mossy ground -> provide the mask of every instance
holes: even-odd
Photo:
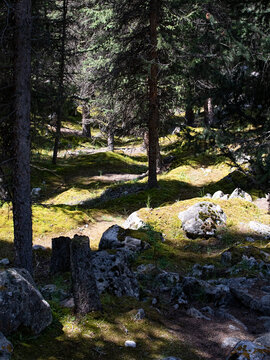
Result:
[[[238,243],[246,243],[246,237],[252,235],[245,224],[252,220],[270,224],[270,216],[251,203],[237,199],[228,201],[211,200],[223,209],[227,216],[227,227],[219,230],[218,237],[207,239],[188,239],[182,230],[178,213],[199,201],[209,201],[204,196],[207,192],[214,193],[217,189],[229,194],[239,185],[256,197],[261,195],[259,189],[249,189],[249,182],[237,172],[232,172],[232,166],[228,160],[217,153],[206,151],[199,153],[193,143],[189,144],[176,135],[163,138],[161,143],[164,156],[173,155],[174,159],[169,170],[158,177],[160,188],[130,193],[113,200],[99,201],[102,194],[105,190],[122,186],[129,191],[139,184],[145,184],[147,179],[135,180],[123,183],[105,183],[95,178],[104,174],[140,174],[146,171],[146,155],[140,153],[130,156],[125,155],[122,148],[115,152],[85,153],[84,149],[95,148],[96,144],[70,134],[71,149],[82,149],[80,154],[68,157],[62,152],[57,165],[52,165],[48,150],[37,151],[33,157],[32,178],[32,186],[41,188],[41,196],[33,202],[33,237],[34,243],[49,247],[51,238],[62,235],[72,236],[76,233],[90,235],[91,247],[96,250],[102,232],[115,223],[121,224],[131,212],[141,209],[139,214],[150,226],[149,230],[141,236],[152,245],[150,249],[142,253],[134,264],[134,268],[140,263],[153,263],[164,269],[187,273],[195,263],[220,265],[220,253]],[[34,337],[23,330],[14,335],[11,339],[15,346],[14,359],[32,360],[91,359],[157,359],[172,355],[185,360],[202,359],[197,351],[188,344],[182,343],[173,333],[163,326],[160,320],[161,315],[147,303],[125,298],[120,299],[105,295],[103,298],[104,312],[79,318],[74,317],[72,311],[61,309],[56,302],[51,302],[54,313],[54,323],[38,337]],[[0,242],[1,256],[12,259],[13,249],[12,210],[10,205],[4,204],[0,209]],[[146,310],[147,319],[137,322],[133,320],[134,310],[142,307]],[[127,146],[136,148],[142,139],[119,139],[119,146]],[[255,236],[254,246],[264,248],[269,241]],[[137,349],[124,348],[124,341],[130,339],[137,342]],[[42,280],[56,283],[63,288],[66,282],[60,278]],[[86,200],[96,200],[90,208],[79,203]],[[190,132],[192,136],[202,133],[199,129]],[[165,239],[164,243],[155,232],[162,233]],[[228,181],[227,174],[231,174],[232,180]]]

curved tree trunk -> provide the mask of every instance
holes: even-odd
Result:
[[[15,155],[13,178],[13,211],[14,233],[15,259],[16,266],[25,268],[32,274],[33,270],[32,265],[32,224],[31,201],[30,164],[30,120],[31,98],[30,86],[31,74],[31,0],[16,0],[14,11],[16,31],[15,38],[15,58],[14,62],[15,92],[14,108],[15,112],[14,127],[14,157]]]
[[[158,138],[159,116],[158,93],[158,63],[157,40],[158,14],[158,8],[159,0],[150,0],[150,39],[151,47],[150,56],[151,66],[149,80],[149,119],[148,123],[149,137],[149,146],[148,167],[149,171],[148,176],[148,188],[158,187],[157,176],[157,169],[156,165],[157,161],[157,148]]]

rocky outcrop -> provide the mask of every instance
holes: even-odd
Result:
[[[218,227],[222,225],[226,224],[226,216],[221,207],[210,202],[201,202],[192,206],[185,211],[179,213],[178,217],[182,222],[182,227],[189,237],[207,237],[215,235]]]
[[[15,331],[18,327],[22,325],[31,329],[34,334],[38,334],[50,324],[52,320],[52,315],[50,307],[36,287],[32,278],[26,270],[13,268],[0,272],[0,328],[4,335],[8,335]]]
[[[119,250],[114,254],[110,254],[106,251],[100,251],[93,253],[92,257],[93,269],[95,275],[96,281],[97,286],[99,293],[108,292],[119,297],[124,296],[129,296],[137,298],[139,297],[139,287],[135,275],[130,268],[128,262],[127,256],[124,251]]]

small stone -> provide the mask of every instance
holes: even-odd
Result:
[[[40,188],[33,188],[31,192],[31,194],[34,198],[35,197],[39,196],[42,189]]]
[[[5,259],[0,260],[0,265],[9,265],[10,262],[8,258],[3,258]]]
[[[127,340],[126,342],[125,340],[125,347],[137,348],[136,347],[136,342],[135,342],[131,340]]]
[[[193,307],[187,310],[187,314],[194,318],[198,319],[202,319],[210,321],[211,320],[210,318],[203,315],[200,311]]]
[[[61,306],[65,308],[70,308],[70,309],[75,307],[74,298],[72,297],[73,298],[66,299],[61,302],[60,303]]]
[[[225,194],[221,191],[217,191],[213,194],[212,199],[221,199],[224,195]]]
[[[227,337],[225,338],[224,338],[221,344],[221,347],[224,348],[231,347],[231,348],[235,346],[240,340],[239,338],[233,337]]]
[[[143,308],[141,308],[141,310],[140,308],[134,317],[134,319],[135,321],[142,320],[146,317],[145,312]]]
[[[146,225],[139,217],[137,212],[133,212],[127,219],[124,223],[123,226],[124,229],[130,229],[137,230],[145,227]]]
[[[39,250],[45,251],[46,249],[44,246],[40,245],[34,245],[32,248],[34,251]]]
[[[229,329],[235,331],[239,331],[240,329],[234,325],[230,324],[228,327]]]
[[[178,310],[179,308],[179,304],[176,304],[173,306],[174,310]]]
[[[251,243],[256,241],[251,237],[246,237],[246,239],[244,239],[248,242],[252,242]]]
[[[153,298],[152,303],[153,307],[154,306],[158,303],[158,300],[155,298]]]
[[[211,316],[214,316],[214,310],[209,306],[207,306],[203,308],[200,310],[207,313]]]

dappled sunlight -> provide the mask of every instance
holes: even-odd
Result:
[[[89,314],[81,318],[77,318],[68,310],[63,310],[57,309],[57,318],[51,326],[47,329],[36,339],[32,339],[30,345],[26,345],[27,337],[26,334],[22,342],[19,336],[12,338],[17,350],[14,359],[20,359],[20,353],[23,352],[24,356],[24,360],[32,360],[34,355],[36,360],[55,359],[66,359],[67,352],[70,358],[79,359],[94,359],[98,358],[107,359],[139,360],[147,358],[158,359],[173,354],[180,357],[184,360],[194,359],[195,360],[200,359],[193,347],[178,338],[174,332],[169,329],[160,322],[160,317],[153,308],[151,309],[146,303],[144,307],[147,314],[147,319],[139,321],[134,321],[134,308],[139,307],[140,303],[134,299],[124,298],[117,299],[109,296],[105,296],[104,302],[104,314],[96,313]],[[126,348],[124,345],[125,341],[131,339],[137,343],[136,348]]]

